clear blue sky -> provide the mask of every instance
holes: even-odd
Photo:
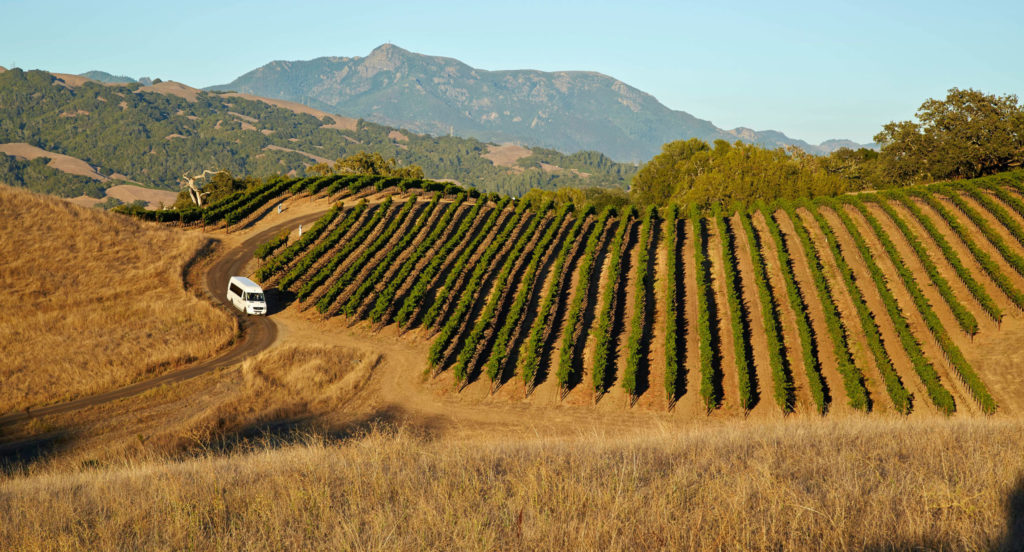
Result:
[[[1024,95],[1024,62],[1021,58],[1024,29],[1024,0],[993,2],[979,8],[968,2],[831,1],[799,2],[515,2],[413,2],[409,1],[313,2],[109,2],[0,0],[0,65],[74,73],[95,69],[135,77],[152,76],[200,87],[224,83],[272,60],[301,60],[324,56],[363,56],[382,43],[391,42],[411,51],[456,58],[481,69],[591,70],[605,73],[653,95],[670,108],[684,110],[726,129],[745,125],[759,130],[772,129],[815,143],[828,138],[847,138],[866,143],[887,121],[910,119],[924,99],[944,96],[948,87],[972,87],[991,93]]]

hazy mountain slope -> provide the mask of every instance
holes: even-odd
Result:
[[[456,59],[416,54],[386,43],[364,57],[324,57],[306,61],[275,61],[211,90],[232,90],[305,103],[324,110],[426,133],[471,136],[485,141],[514,142],[555,148],[561,151],[598,150],[617,160],[644,161],[658,153],[663,143],[682,138],[741,140],[771,147],[795,145],[817,154],[829,151],[774,131],[760,132],[742,128],[727,131],[683,111],[670,110],[651,95],[608,76],[593,72],[545,72],[533,70],[488,71],[472,68]]]

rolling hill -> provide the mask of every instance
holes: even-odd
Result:
[[[563,186],[625,188],[636,167],[615,163],[595,151],[566,155],[550,150],[490,144],[471,139],[425,135],[322,112],[300,104],[240,94],[207,92],[169,81],[142,86],[138,83],[103,83],[80,76],[14,69],[0,73],[0,149],[12,145],[52,154],[34,156],[0,155],[0,182],[69,197],[85,195],[100,199],[108,187],[127,183],[176,192],[182,173],[214,169],[228,170],[237,177],[264,177],[276,174],[302,175],[314,163],[331,161],[361,151],[376,152],[403,165],[420,165],[431,179],[455,181],[484,190],[520,195],[532,188],[552,189]],[[89,168],[69,174],[51,162],[58,158]]]

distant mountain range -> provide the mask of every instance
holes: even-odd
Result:
[[[553,148],[565,152],[595,149],[619,161],[646,161],[658,153],[665,142],[695,137],[710,142],[718,139],[749,142],[768,147],[797,146],[810,153],[826,154],[841,147],[857,148],[862,146],[849,140],[830,140],[815,146],[773,130],[759,131],[741,127],[727,131],[688,113],[669,109],[652,96],[604,74],[583,71],[547,72],[532,70],[487,71],[471,67],[455,59],[413,53],[391,44],[383,44],[365,57],[324,57],[306,61],[275,61],[209,90],[232,91],[298,102],[320,110],[434,135],[454,134],[492,142],[509,142]]]

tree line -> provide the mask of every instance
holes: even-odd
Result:
[[[1015,95],[991,95],[976,90],[951,88],[944,100],[927,99],[916,113],[916,121],[889,122],[874,138],[880,150],[842,148],[827,156],[813,156],[793,147],[771,150],[748,144],[718,140],[711,144],[695,139],[670,142],[633,177],[630,198],[634,203],[661,205],[673,203],[709,206],[741,202],[833,195],[856,190],[894,188],[922,182],[970,179],[1010,170],[1024,163],[1024,108]]]

